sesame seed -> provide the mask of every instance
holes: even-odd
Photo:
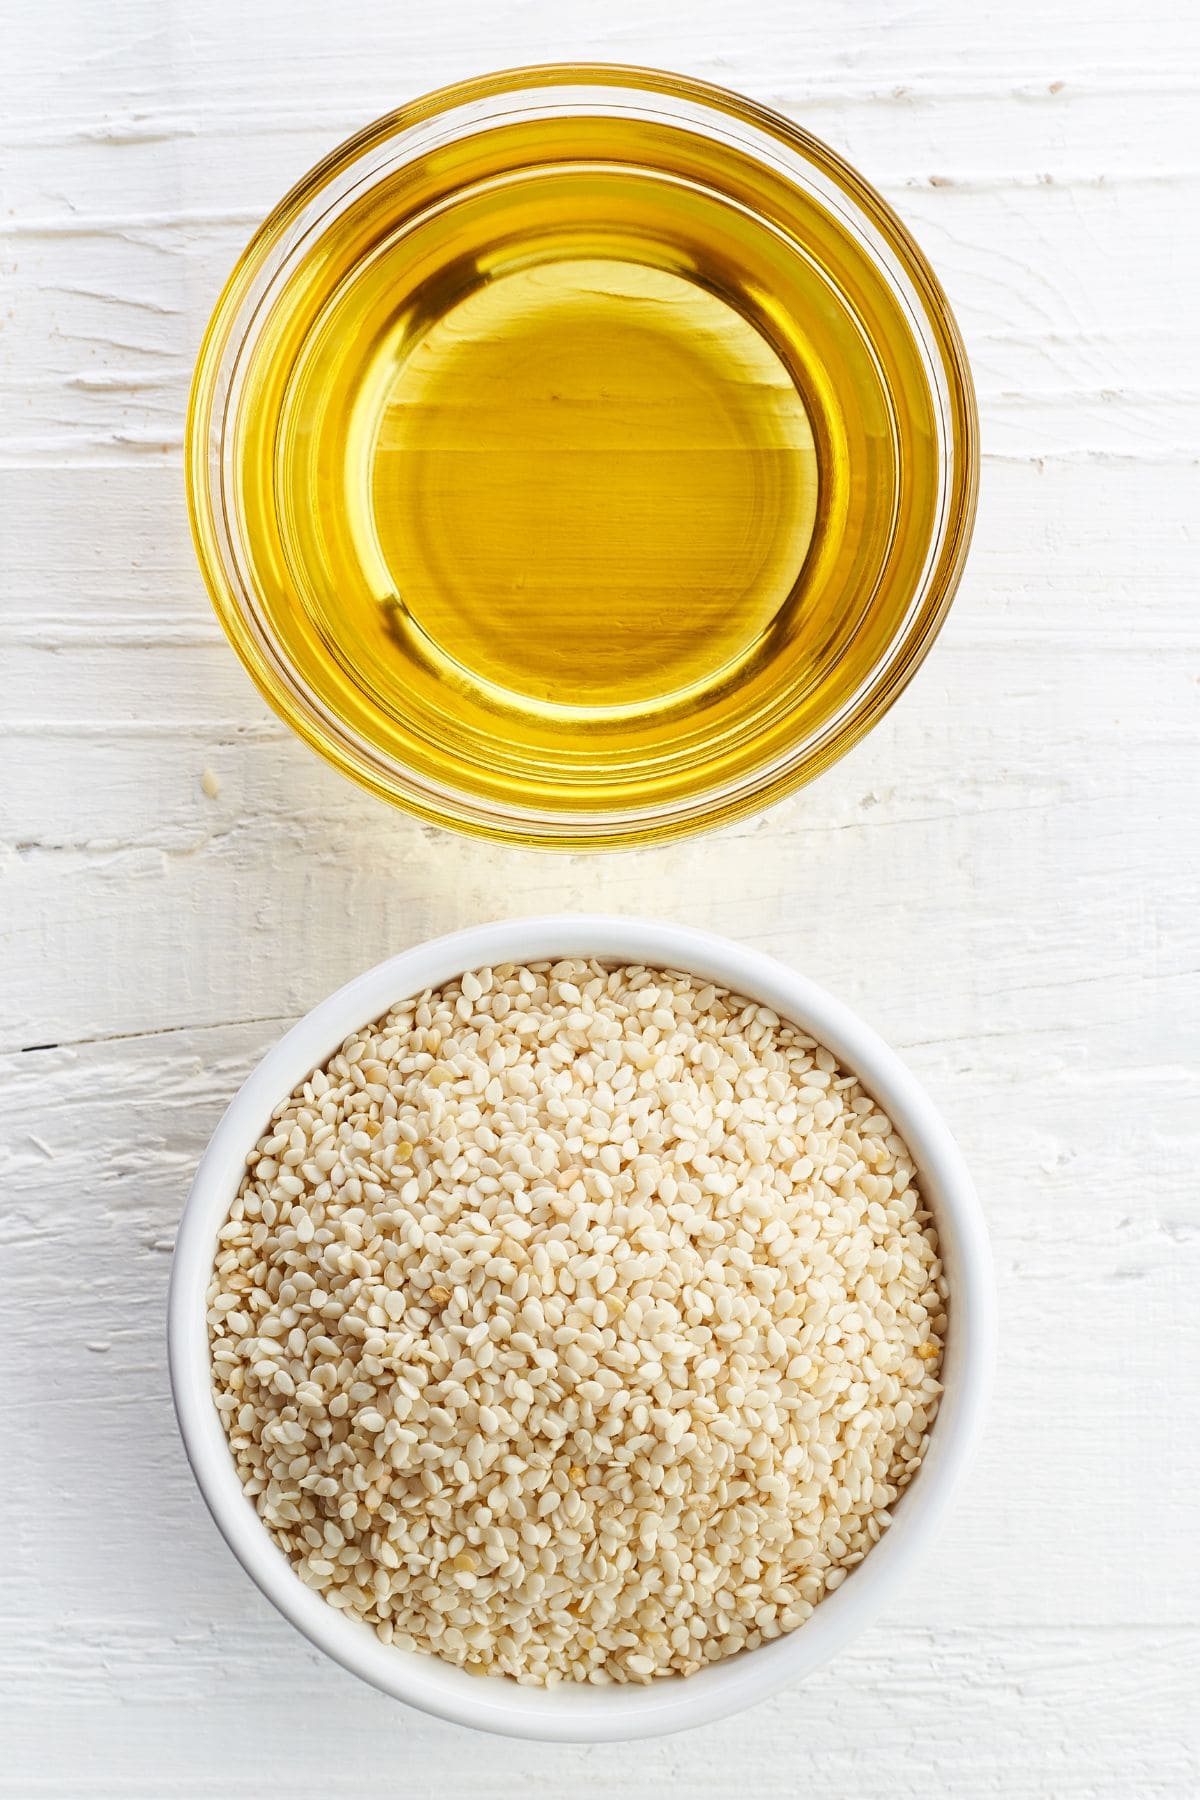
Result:
[[[245,1491],[304,1582],[392,1645],[526,1683],[625,1683],[683,1674],[801,1627],[878,1542],[925,1452],[938,1406],[948,1307],[937,1239],[907,1152],[886,1115],[829,1053],[771,1011],[679,973],[566,961],[473,971],[356,1032],[281,1105],[253,1153],[218,1244],[206,1302],[215,1400]]]

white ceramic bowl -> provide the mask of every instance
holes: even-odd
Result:
[[[787,967],[724,939],[663,923],[595,916],[537,917],[478,927],[423,944],[369,970],[316,1007],[282,1038],[244,1083],[215,1131],[195,1177],[177,1236],[168,1307],[170,1377],[178,1419],[192,1470],[221,1533],[257,1586],[312,1643],[380,1690],[445,1719],[509,1735],[556,1741],[609,1741],[661,1734],[714,1720],[753,1703],[820,1665],[868,1622],[935,1534],[979,1429],[993,1358],[994,1310],[988,1241],[971,1179],[948,1130],[906,1066],[848,1007]],[[435,1658],[384,1646],[369,1627],[338,1612],[300,1581],[244,1495],[211,1394],[205,1298],[218,1232],[241,1180],[247,1158],[276,1105],[351,1032],[405,997],[478,966],[578,955],[682,969],[768,1005],[828,1046],[880,1102],[906,1140],[937,1223],[951,1297],[944,1394],[924,1464],[896,1508],[894,1524],[861,1564],[796,1632],[682,1678],[663,1678],[645,1686],[531,1688],[502,1678],[475,1678]]]

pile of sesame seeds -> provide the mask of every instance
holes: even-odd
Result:
[[[303,1581],[392,1644],[528,1683],[645,1681],[699,1667],[797,1628],[873,1547],[923,1456],[938,1402],[948,1289],[906,1148],[873,1101],[831,1054],[765,1008],[678,973],[573,960],[481,970],[403,1003],[352,1037],[279,1108],[253,1153],[219,1240],[207,1301],[215,1398],[246,1493]]]

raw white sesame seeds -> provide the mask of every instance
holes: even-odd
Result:
[[[700,1666],[798,1627],[872,1547],[923,1456],[937,1403],[948,1290],[906,1149],[876,1105],[828,1053],[765,1009],[679,974],[573,961],[481,970],[400,1006],[350,1039],[281,1106],[254,1152],[220,1238],[207,1302],[215,1397],[246,1492],[303,1580],[395,1644],[529,1683],[643,1681]]]

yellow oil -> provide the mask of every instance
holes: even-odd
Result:
[[[420,781],[490,807],[562,817],[688,805],[769,771],[798,739],[837,716],[895,633],[927,552],[937,484],[928,384],[908,326],[872,262],[828,212],[738,151],[652,122],[529,119],[444,146],[344,211],[300,264],[257,338],[237,416],[238,521],[277,643],[322,706]]]

